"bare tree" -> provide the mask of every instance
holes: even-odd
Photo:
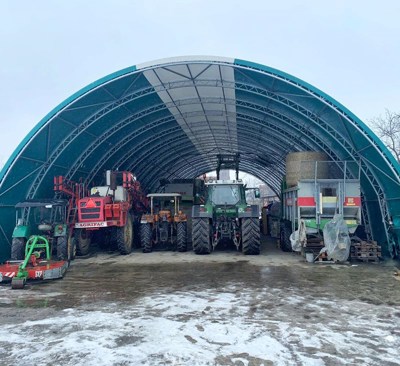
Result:
[[[398,162],[400,162],[400,113],[392,112],[386,109],[384,117],[380,116],[375,118],[371,120],[371,126],[383,142],[394,155]]]

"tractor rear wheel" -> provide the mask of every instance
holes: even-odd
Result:
[[[211,254],[210,231],[210,226],[208,218],[193,218],[192,223],[192,235],[193,249],[196,254]]]
[[[152,228],[151,224],[147,223],[143,224],[141,224],[140,231],[140,239],[143,252],[144,253],[150,253],[152,250]]]
[[[242,225],[241,229],[242,233],[242,252],[246,255],[260,255],[260,227],[258,218],[242,218]]]
[[[59,236],[61,237],[57,237],[56,241],[57,251],[57,260],[68,260],[68,248],[67,237],[65,236]]]
[[[121,255],[126,255],[132,252],[133,231],[132,216],[128,213],[127,215],[126,222],[125,226],[121,227],[118,227],[116,231],[116,236],[118,250],[119,250]]]
[[[282,251],[287,252],[292,252],[292,248],[290,240],[291,230],[288,226],[284,225],[286,226],[281,227],[280,234],[280,246]]]
[[[76,250],[78,255],[83,256],[87,255],[89,253],[91,241],[91,233],[85,229],[77,229],[75,230]]]
[[[185,222],[178,222],[177,225],[177,250],[180,252],[186,252],[187,250],[187,223]]]
[[[26,239],[24,238],[13,238],[12,240],[11,253],[11,259],[14,260],[23,260],[25,257],[25,253]]]

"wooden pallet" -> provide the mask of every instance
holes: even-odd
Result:
[[[362,242],[352,243],[350,250],[350,259],[355,260],[366,262],[378,262],[382,256],[381,251],[381,246],[377,245],[375,241],[370,242],[364,241],[360,241]]]
[[[310,243],[308,241],[304,247],[302,247],[302,253],[304,254],[307,252],[313,252],[314,256],[317,256],[320,252],[321,250],[324,246],[323,242],[314,243]]]
[[[355,260],[365,262],[379,262],[379,257],[378,257],[374,256],[376,257],[351,257],[351,260]]]

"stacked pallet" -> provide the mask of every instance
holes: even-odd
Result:
[[[314,256],[320,255],[319,254],[321,250],[324,246],[324,242],[323,242],[322,238],[309,238],[307,241],[307,242],[303,248],[302,248],[304,252],[313,252]]]
[[[328,258],[327,254],[325,251],[321,252],[321,251],[324,247],[324,243],[322,238],[308,238],[307,242],[303,248],[302,249],[302,255],[306,257],[306,253],[312,253],[315,259],[315,262],[331,262]]]
[[[361,242],[352,243],[350,250],[350,256],[351,260],[357,260],[367,262],[378,262],[381,257],[381,246],[377,245],[377,242],[373,241],[359,241]]]

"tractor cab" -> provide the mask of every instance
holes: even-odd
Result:
[[[213,181],[206,184],[207,188],[207,202],[213,205],[218,206],[232,205],[234,206],[241,203],[245,205],[245,192],[244,187],[241,181],[220,181]]]
[[[16,205],[16,225],[13,232],[12,238],[12,259],[17,260],[23,259],[25,255],[25,248],[27,240],[33,235],[39,235],[45,237],[53,248],[57,242],[57,256],[61,259],[67,259],[67,237],[68,233],[67,216],[68,200],[62,199],[33,199],[21,202]]]
[[[150,198],[150,205],[151,215],[156,215],[164,222],[168,217],[172,220],[175,216],[179,215],[180,207],[180,203],[181,195],[177,193],[155,193],[153,194],[148,194],[147,197]]]
[[[66,221],[68,201],[63,199],[45,199],[39,200],[28,200],[21,202],[16,205],[16,225],[13,236],[23,237],[27,237],[31,235],[42,235],[46,233],[50,233],[54,231],[62,231],[62,227],[57,227],[57,225],[63,225]]]

